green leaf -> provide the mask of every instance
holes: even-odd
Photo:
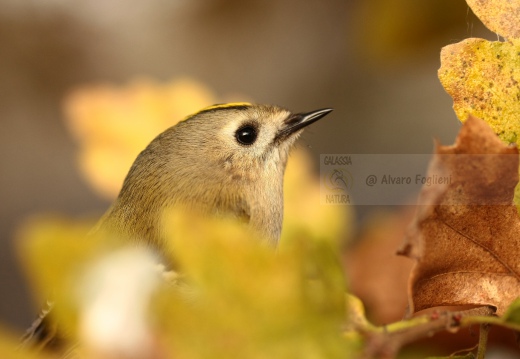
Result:
[[[502,318],[505,322],[520,324],[520,298],[517,298],[517,299],[513,301],[504,314]]]

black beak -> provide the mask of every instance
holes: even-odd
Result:
[[[284,122],[285,126],[281,129],[277,136],[276,135],[277,140],[282,140],[301,129],[313,123],[322,118],[334,110],[330,108],[326,108],[324,109],[316,110],[308,113],[304,113],[294,114],[288,117]]]

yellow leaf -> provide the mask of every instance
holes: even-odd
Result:
[[[35,291],[38,306],[48,300],[57,303],[51,313],[52,317],[59,322],[60,331],[74,336],[77,329],[79,300],[77,290],[77,281],[95,258],[119,245],[119,239],[102,234],[86,237],[93,223],[86,221],[82,222],[78,221],[74,222],[55,217],[41,217],[26,222],[19,232],[17,240],[21,262]]]
[[[143,338],[158,341],[160,347],[170,351],[172,357],[208,358],[233,357],[262,358],[345,358],[359,345],[360,338],[347,338],[340,332],[346,320],[344,295],[345,283],[339,248],[326,237],[308,238],[302,235],[288,239],[284,248],[277,251],[253,236],[245,225],[226,218],[210,219],[177,209],[171,216],[165,231],[172,261],[178,265],[186,278],[181,284],[161,283],[158,294],[143,298],[147,313],[152,313],[151,322],[142,313],[137,318],[147,332]],[[54,218],[41,218],[27,223],[20,235],[20,253],[30,278],[41,299],[50,297],[56,302],[51,317],[57,321],[61,336],[77,344],[80,350],[94,350],[92,343],[92,324],[101,323],[98,309],[109,308],[114,304],[110,296],[98,296],[98,284],[106,289],[110,273],[102,270],[109,263],[116,265],[122,251],[120,241],[106,233],[92,234],[84,238],[91,223],[76,223]],[[113,345],[127,344],[127,332],[114,337]],[[123,283],[140,280],[129,268],[130,278],[121,277]],[[102,349],[111,350],[111,342],[103,343]],[[117,291],[122,285],[111,284]],[[107,303],[98,302],[104,298],[109,298]]]
[[[472,38],[443,48],[441,52],[441,67],[439,71],[439,77],[443,86],[453,99],[455,112],[461,121],[465,121],[470,114],[485,120],[500,137],[503,141],[510,143],[519,141],[520,123],[520,42],[491,42],[481,39]]]

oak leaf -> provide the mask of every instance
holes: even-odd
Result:
[[[483,120],[470,116],[463,126],[453,146],[436,146],[436,153],[429,167],[428,175],[449,176],[450,181],[441,185],[423,187],[416,216],[406,236],[404,244],[400,252],[417,261],[411,275],[409,284],[410,310],[414,312],[437,306],[468,305],[489,305],[497,308],[497,313],[501,315],[520,293],[520,219],[513,201],[514,188],[518,181],[518,151],[516,147],[505,145]]]

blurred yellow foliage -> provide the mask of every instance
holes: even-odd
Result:
[[[86,238],[94,223],[87,221],[74,221],[51,216],[43,216],[26,221],[19,231],[17,241],[22,265],[27,269],[26,273],[30,283],[33,287],[36,306],[40,306],[48,300],[59,302],[59,310],[53,310],[53,318],[60,322],[61,330],[66,333],[75,334],[78,322],[78,295],[75,283],[94,259],[120,246],[120,240],[114,237],[109,239],[103,234]]]
[[[154,339],[154,351],[160,351],[163,358],[227,358],[232,357],[255,358],[346,358],[354,345],[359,348],[361,338],[357,336],[344,337],[340,330],[346,319],[345,304],[345,282],[340,257],[340,240],[322,239],[328,236],[308,237],[290,238],[285,246],[277,252],[250,235],[244,226],[231,220],[202,218],[193,213],[177,210],[171,214],[166,231],[173,254],[171,260],[179,264],[190,290],[165,282],[147,299],[151,324],[145,328]],[[92,353],[89,343],[78,329],[88,313],[87,303],[78,296],[88,273],[98,267],[97,263],[122,245],[105,232],[82,241],[85,225],[51,218],[45,218],[31,223],[21,234],[20,242],[23,261],[35,287],[46,295],[51,288],[56,303],[53,316],[80,352]],[[118,334],[122,337],[135,328],[128,328]],[[128,301],[137,300],[133,295],[127,295]],[[121,286],[115,286],[113,290],[120,291]]]
[[[75,136],[79,144],[79,163],[83,174],[91,185],[106,198],[111,199],[116,197],[122,185],[125,176],[136,157],[154,137],[183,119],[188,115],[217,102],[217,98],[207,86],[190,78],[183,78],[163,84],[147,79],[140,79],[120,88],[110,85],[95,85],[77,89],[66,98],[64,106],[67,122],[71,131]]]
[[[193,302],[166,300],[168,308],[160,308],[159,316],[169,313],[163,323],[173,335],[171,345],[180,357],[199,358],[215,357],[270,358],[325,358],[344,357],[348,347],[338,330],[345,319],[344,296],[345,286],[342,268],[339,259],[339,244],[310,238],[295,240],[276,253],[250,236],[244,227],[235,225],[232,221],[209,220],[182,213],[174,213],[174,218],[169,223],[175,258],[200,292]],[[195,346],[195,341],[205,343]]]
[[[350,206],[326,205],[320,203],[321,195],[320,183],[313,170],[312,161],[308,152],[301,148],[297,148],[291,152],[287,166],[284,182],[284,218],[281,243],[282,247],[292,239],[301,235],[307,238],[318,238],[336,242],[339,238],[346,241],[350,237],[353,224],[353,212]]]
[[[2,328],[0,328],[0,358],[13,359],[56,359],[52,356],[48,355],[45,353],[38,353],[36,350],[26,349],[21,350],[20,345],[19,338],[14,337],[14,336]]]

